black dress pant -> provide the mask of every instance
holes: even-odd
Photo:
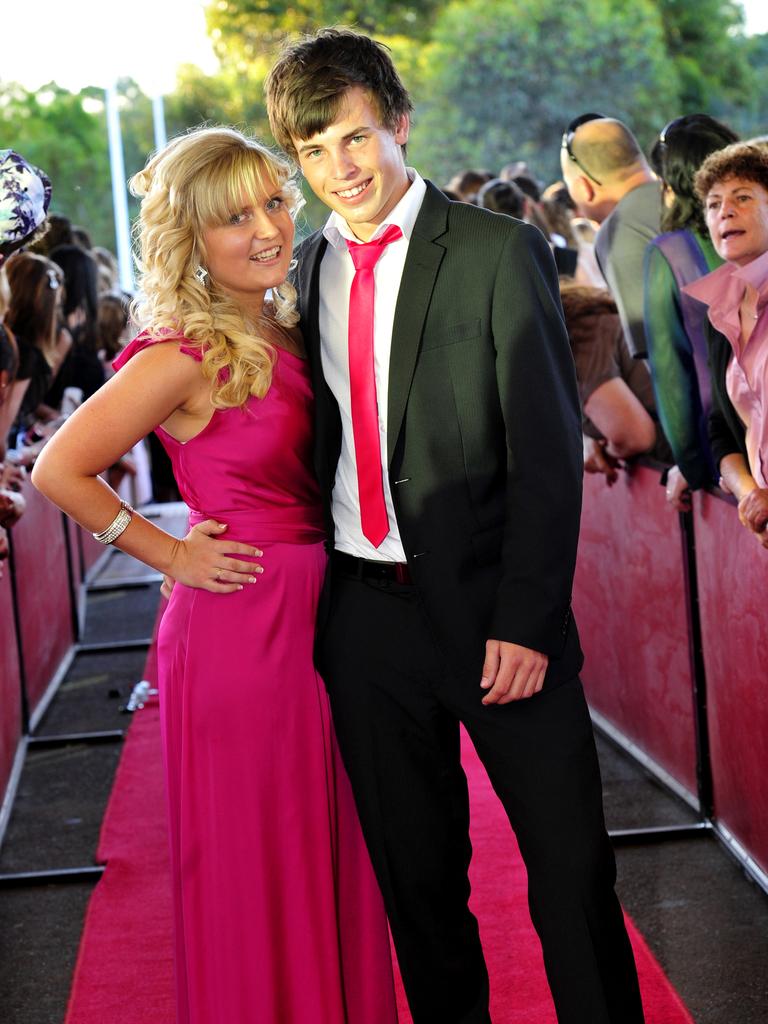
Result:
[[[470,849],[468,791],[460,760],[459,723],[464,723],[515,831],[528,872],[530,913],[542,943],[547,974],[560,1024],[640,1024],[643,1019],[634,961],[615,891],[615,861],[604,824],[601,783],[592,730],[580,682],[576,678],[520,702],[484,707],[480,685],[482,662],[472,671],[448,664],[431,630],[414,586],[349,578],[334,569],[328,614],[319,638],[318,658],[329,691],[338,741],[353,787],[363,829],[385,902],[414,1024],[489,1024],[488,980],[475,919],[468,909]]]

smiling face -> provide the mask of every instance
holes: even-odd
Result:
[[[226,223],[209,226],[203,232],[206,268],[211,278],[219,288],[245,308],[257,313],[261,311],[266,290],[282,283],[286,278],[292,253],[294,226],[286,200],[280,188],[276,185],[273,191],[255,197],[243,196],[241,207],[231,213]]]
[[[757,182],[735,177],[714,183],[708,192],[704,203],[707,224],[715,249],[724,260],[742,266],[748,264],[768,250],[768,191]]]
[[[337,118],[329,127],[307,139],[292,138],[301,168],[312,190],[325,204],[344,218],[355,235],[363,241],[370,239],[379,224],[383,222],[411,185],[405,167],[401,146],[408,142],[409,118],[404,114],[393,131],[381,125],[377,110],[366,91],[356,86],[347,90]]]

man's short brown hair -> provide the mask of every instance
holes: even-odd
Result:
[[[274,138],[283,149],[295,157],[296,153],[292,138],[306,139],[326,129],[337,119],[345,92],[356,85],[365,90],[376,107],[382,126],[394,131],[401,117],[413,110],[410,97],[399,77],[385,46],[368,37],[346,29],[328,28],[287,46],[270,72],[265,83],[267,111]]]
[[[738,178],[759,184],[768,192],[768,153],[761,146],[748,143],[734,143],[712,153],[705,159],[694,178],[694,189],[700,201],[704,202],[711,189],[717,184],[732,178]]]

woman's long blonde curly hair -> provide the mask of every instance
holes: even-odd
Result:
[[[131,193],[142,198],[140,216],[133,233],[139,250],[140,293],[133,306],[134,320],[151,335],[182,336],[199,344],[203,355],[202,370],[212,384],[212,404],[219,409],[243,406],[250,395],[263,398],[270,386],[276,350],[268,340],[267,316],[256,322],[246,317],[242,308],[209,278],[205,284],[195,277],[196,268],[207,265],[203,234],[206,227],[224,224],[243,207],[243,196],[262,197],[280,189],[293,216],[304,203],[288,162],[257,141],[230,127],[199,128],[175,139],[149,160],[146,167],[129,181]],[[275,320],[287,329],[297,323],[296,290],[287,281],[272,290]]]

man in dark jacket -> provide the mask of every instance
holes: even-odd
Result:
[[[582,460],[579,411],[573,365],[557,296],[557,278],[549,247],[536,228],[447,199],[404,163],[411,103],[383,46],[350,31],[326,30],[287,49],[267,79],[267,105],[275,138],[296,156],[311,187],[333,212],[324,228],[301,245],[297,271],[303,327],[316,391],[317,464],[332,545],[330,575],[318,625],[318,661],[329,690],[337,733],[386,907],[415,1024],[488,1022],[488,980],[475,920],[467,906],[470,850],[467,789],[459,758],[459,723],[464,724],[508,813],[528,869],[531,907],[561,1024],[635,1024],[643,1019],[632,956],[614,889],[615,864],[603,821],[600,779],[589,717],[578,677],[582,657],[569,604],[579,523]]]

